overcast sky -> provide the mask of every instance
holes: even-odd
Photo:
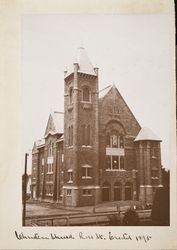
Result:
[[[43,137],[50,112],[54,110],[59,111],[63,111],[63,93],[64,87],[63,72],[66,66],[71,63],[77,51],[77,48],[82,45],[85,49],[93,65],[99,66],[99,85],[100,89],[105,87],[110,84],[115,84],[138,121],[142,127],[145,126],[151,128],[162,140],[162,164],[169,169],[169,132],[170,126],[169,122],[170,116],[170,79],[169,56],[169,21],[167,15],[150,14],[148,15],[39,15],[37,16],[31,15],[23,17],[22,34],[22,94],[23,103],[22,108],[23,132],[23,149],[22,158],[24,158],[24,153],[32,149],[34,141]],[[29,159],[29,167],[31,164],[31,159]]]

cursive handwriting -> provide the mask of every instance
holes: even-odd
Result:
[[[61,234],[51,233],[48,235],[42,236],[38,233],[35,233],[28,235],[23,232],[18,233],[20,232],[15,231],[15,235],[18,240],[100,240],[98,241],[106,240],[113,241],[117,240],[122,241],[131,241],[133,240],[137,242],[142,242],[146,243],[153,239],[151,235],[136,235],[134,236],[129,234],[125,232],[122,234],[114,233],[110,231],[107,233],[102,234],[97,232],[93,233],[88,233],[90,234],[81,231],[77,234],[70,233],[68,234]]]
[[[132,240],[132,237],[126,233],[124,233],[124,234],[120,236],[114,235],[110,232],[109,233],[109,239],[112,240]]]
[[[34,235],[25,235],[22,231],[21,233],[17,233],[17,231],[15,231],[15,235],[18,240],[30,239],[41,240],[49,240],[49,237],[43,236],[41,236],[37,233],[32,234]]]

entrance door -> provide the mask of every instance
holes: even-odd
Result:
[[[114,186],[114,201],[118,201],[122,199],[122,195],[120,194],[122,194],[122,190],[121,183],[115,183]]]
[[[110,184],[107,182],[106,181],[103,185],[102,190],[102,201],[109,201],[110,199]]]
[[[125,188],[125,200],[132,200],[132,184],[130,183],[126,183]]]

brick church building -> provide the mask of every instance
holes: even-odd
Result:
[[[42,139],[35,142],[32,151],[32,189],[31,194],[33,199],[48,200],[55,202],[59,202],[66,206],[86,206],[108,201],[131,200],[139,200],[145,203],[152,203],[154,193],[156,188],[162,185],[161,166],[161,157],[160,140],[150,129],[141,127],[124,100],[115,85],[109,86],[103,90],[99,90],[99,77],[98,68],[93,67],[83,47],[78,49],[78,57],[70,69],[64,72],[64,113],[60,112],[52,112],[49,117],[45,133]]]

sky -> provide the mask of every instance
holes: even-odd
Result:
[[[66,67],[72,63],[79,46],[84,46],[93,66],[99,66],[99,88],[101,89],[111,84],[115,84],[121,94],[142,127],[148,127],[162,139],[162,165],[170,169],[169,162],[170,106],[170,72],[169,33],[169,19],[168,15],[157,14],[141,15],[117,15],[32,15],[24,16],[22,22],[22,120],[23,136],[22,163],[24,160],[24,154],[31,151],[34,141],[43,138],[49,115],[51,111],[63,111],[64,93],[64,71]],[[28,165],[28,170],[30,173],[31,159],[29,156]]]

